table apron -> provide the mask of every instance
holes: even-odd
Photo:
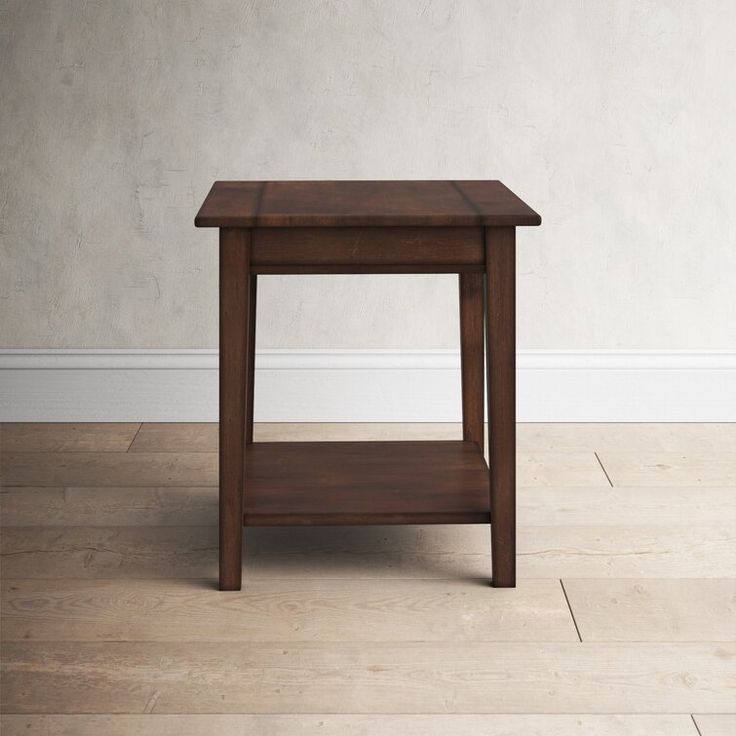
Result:
[[[483,271],[485,261],[483,228],[478,227],[304,227],[300,228],[256,228],[252,230],[251,268],[253,273],[452,273]]]

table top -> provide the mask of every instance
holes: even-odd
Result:
[[[540,225],[541,217],[498,180],[456,181],[219,181],[215,182],[195,219],[197,227],[301,227],[442,226],[493,226],[498,227]]]

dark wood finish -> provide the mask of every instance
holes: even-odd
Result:
[[[300,181],[249,182],[216,182],[195,219],[195,225],[202,227],[304,227],[479,226],[539,225],[542,219],[499,181]]]
[[[404,523],[487,523],[491,519],[493,585],[503,588],[515,586],[515,226],[540,224],[541,217],[498,181],[334,181],[326,182],[216,182],[195,219],[196,226],[220,227],[220,588],[239,589],[241,581],[242,525],[381,524]],[[252,443],[257,274],[358,273],[444,273],[459,273],[462,374],[463,441],[438,443]],[[490,471],[483,461],[484,323],[489,433]]]
[[[270,182],[265,186],[258,216],[258,227],[344,226],[432,226],[475,225],[474,210],[447,181],[322,181],[318,182]]]
[[[257,275],[252,274],[250,278],[250,285],[248,319],[248,355],[246,385],[246,415],[245,438],[246,444],[252,444],[253,440],[254,408],[255,382],[256,325],[257,295]]]
[[[463,194],[479,214],[479,224],[486,226],[533,226],[541,224],[541,217],[516,195],[499,181],[492,182],[473,180],[453,182],[459,191]]]
[[[515,587],[515,547],[516,543],[515,474],[515,261],[515,228],[487,228],[486,233],[486,296],[488,412],[489,426],[488,430],[490,481],[492,556],[492,579],[494,587]]]
[[[295,275],[304,274],[400,274],[404,273],[417,274],[442,273],[485,273],[485,266],[481,264],[433,264],[425,265],[419,263],[415,265],[345,264],[341,265],[329,264],[314,265],[314,264],[295,265],[293,264],[252,266],[252,272],[263,275],[272,274],[291,274]]]
[[[244,513],[244,524],[251,526],[290,525],[488,523],[490,511],[488,488],[488,470],[480,450],[471,443],[461,442],[407,441],[403,442],[324,442],[256,443],[249,448],[246,475],[247,492]]]
[[[220,409],[219,427],[220,437],[219,545],[221,590],[238,590],[241,586],[243,483],[245,456],[245,419],[248,311],[249,307],[249,270],[250,232],[244,229],[221,228],[220,233]]]
[[[439,266],[452,267],[467,265],[482,267],[485,261],[482,229],[477,227],[441,227],[437,228],[399,227],[364,228],[355,227],[305,228],[259,228],[254,231],[252,261],[254,269],[264,266],[288,267],[293,266],[384,266],[391,267],[401,265],[415,267]]]
[[[249,227],[253,225],[257,214],[264,182],[236,181],[216,181],[212,187],[200,209],[195,219],[195,226],[240,227],[244,226]]]
[[[463,430],[463,440],[475,443],[479,448],[483,448],[484,434],[484,280],[483,274],[459,274],[459,300],[460,322],[462,406]]]

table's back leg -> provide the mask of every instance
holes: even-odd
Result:
[[[245,229],[220,228],[220,344],[219,348],[220,406],[219,430],[220,436],[219,549],[219,586],[221,590],[239,590],[241,586],[242,560],[243,492],[245,454],[246,374],[248,346],[250,267],[250,231]]]
[[[256,337],[257,280],[257,274],[250,275],[250,287],[248,317],[248,340],[247,379],[246,412],[245,442],[250,445],[253,441],[254,401],[255,359]]]
[[[486,283],[487,377],[488,390],[489,454],[491,507],[492,564],[492,578],[494,587],[514,587],[516,559],[515,415],[515,229],[511,227],[485,229]]]
[[[459,294],[462,398],[463,440],[475,442],[482,452],[484,435],[484,279],[482,273],[460,273],[459,278]]]

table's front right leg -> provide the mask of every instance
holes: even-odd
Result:
[[[516,587],[516,512],[515,437],[515,231],[513,227],[486,228],[485,243],[486,271],[487,380],[488,388],[488,428],[492,553],[492,579],[494,587]]]
[[[220,228],[220,237],[219,386],[219,434],[220,438],[219,459],[219,586],[221,590],[237,590],[241,589],[242,563],[243,495],[245,456],[246,380],[246,367],[248,363],[248,322],[250,279],[250,254],[251,234],[249,230],[240,228]]]

